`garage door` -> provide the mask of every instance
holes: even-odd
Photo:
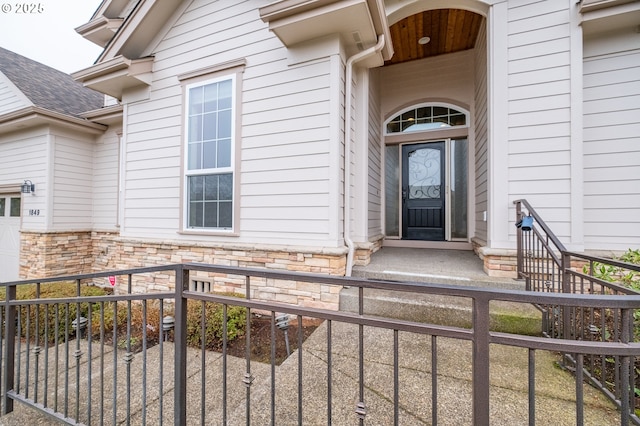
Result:
[[[19,263],[20,241],[19,231],[20,227],[21,203],[21,199],[19,194],[0,194],[0,283],[19,279]]]

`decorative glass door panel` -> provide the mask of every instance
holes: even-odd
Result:
[[[406,145],[402,147],[402,217],[403,239],[441,241],[445,239],[445,187],[445,142],[435,142],[430,143]]]
[[[409,167],[408,174],[408,196],[410,200],[425,199],[439,199],[441,195],[442,178],[441,180],[442,168],[441,169],[442,160],[442,150],[431,148],[421,148],[409,153],[408,158],[408,163]]]

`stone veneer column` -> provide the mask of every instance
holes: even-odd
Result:
[[[26,279],[86,273],[91,271],[93,262],[91,232],[47,232],[21,231],[20,268],[20,277]]]

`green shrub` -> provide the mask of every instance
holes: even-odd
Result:
[[[223,305],[216,303],[204,302],[204,315],[205,319],[204,330],[205,334],[204,339],[204,344],[205,348],[214,350],[222,348],[223,338]],[[202,339],[202,318],[203,310],[201,301],[189,300],[187,303],[187,344],[190,346],[199,347],[203,344]],[[246,308],[238,306],[227,306],[227,340],[231,341],[244,335],[246,327]]]
[[[160,305],[157,300],[150,300],[146,302],[146,316],[145,318],[144,302],[138,301],[131,301],[131,346],[139,348],[142,346],[142,336],[146,333],[147,342],[155,343],[161,338],[161,315],[173,315],[171,307],[166,305],[163,307],[164,313],[160,313]],[[101,322],[108,340],[112,334],[114,327],[117,327],[117,333],[120,347],[126,347],[126,337],[129,319],[128,308],[128,302],[121,301],[117,303],[117,309],[114,313],[115,302],[105,303],[104,310],[104,320],[102,321],[99,306],[94,310],[92,320],[92,333],[96,339],[99,337],[101,330]]]
[[[17,311],[20,328],[20,335],[24,337],[28,336],[32,338],[44,339],[49,342],[54,342],[56,338],[64,340],[67,317],[69,322],[68,329],[69,333],[74,334],[71,322],[77,318],[78,303],[73,303],[63,304],[29,305],[20,306]],[[76,297],[77,285],[71,281],[62,283],[40,284],[39,300]],[[28,300],[37,298],[37,284],[31,284],[18,287],[16,293],[17,300]],[[80,296],[101,296],[113,293],[111,289],[105,289],[93,286],[81,285],[80,290]],[[80,316],[88,318],[89,303],[80,303]],[[4,300],[6,294],[5,288],[1,288],[0,294]],[[56,316],[58,320],[56,329]],[[92,307],[95,311],[96,304]]]
[[[619,267],[598,262],[594,262],[593,267],[593,276],[606,281],[624,285],[636,291],[640,291],[640,273]],[[636,265],[640,265],[640,249],[633,250],[629,249],[625,253],[613,259],[616,260]],[[589,272],[589,266],[585,265],[583,268],[583,273],[588,274]]]
[[[72,338],[76,335],[71,323],[77,318],[78,303],[63,304],[27,305],[18,307],[20,335],[33,341],[38,337],[39,344],[46,342],[52,343],[64,341],[67,331]],[[91,320],[91,332],[94,338],[99,338],[102,329],[108,342],[112,340],[114,327],[117,327],[117,346],[126,347],[128,318],[128,302],[117,302],[117,311],[115,302],[95,303],[90,304],[86,302],[80,303],[80,316]],[[161,313],[158,301],[147,301],[146,324],[144,315],[143,302],[131,301],[131,346],[139,347],[145,330],[148,342],[157,342],[162,336],[162,316],[173,315],[173,306],[166,302]],[[215,350],[222,348],[223,326],[223,306],[217,303],[205,302],[205,339],[204,344],[207,349]],[[200,347],[202,334],[201,322],[202,316],[202,302],[190,299],[187,304],[187,343],[191,346]],[[237,306],[227,306],[227,340],[231,341],[244,335],[246,326],[246,308]],[[77,289],[74,282],[41,284],[39,299],[75,298]],[[112,294],[112,290],[93,286],[82,285],[81,296],[102,296]],[[18,287],[17,300],[36,299],[36,284]],[[0,288],[0,295],[4,298],[4,288]],[[104,312],[101,316],[101,305]]]

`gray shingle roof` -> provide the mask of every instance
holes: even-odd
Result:
[[[104,95],[86,87],[76,81],[69,75],[40,63],[0,47],[0,71],[6,75],[36,106],[68,115],[78,116],[80,113],[101,108],[104,102]]]

